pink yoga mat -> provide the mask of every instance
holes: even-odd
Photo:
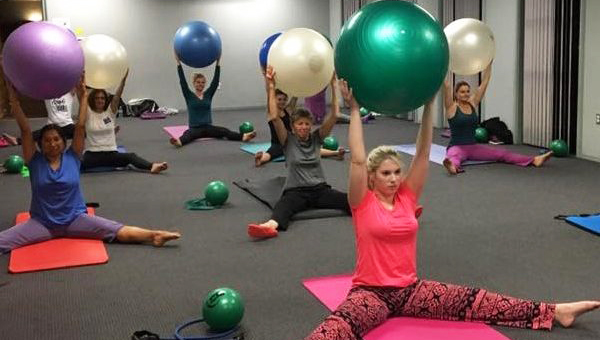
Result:
[[[182,136],[184,132],[188,129],[188,125],[180,125],[178,126],[167,126],[163,127],[163,129],[170,137],[174,138],[178,138]],[[201,138],[197,140],[210,140],[214,138],[212,138]]]
[[[378,327],[369,332],[363,339],[368,340],[438,340],[442,339],[447,340],[510,340],[489,326],[480,323],[445,321],[404,317],[390,319]],[[351,275],[346,275],[333,276],[307,279],[303,281],[303,285],[330,310],[334,310],[345,298],[351,287]]]

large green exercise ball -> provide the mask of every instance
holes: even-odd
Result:
[[[337,151],[339,146],[339,144],[335,136],[327,136],[327,137],[323,139],[323,148],[330,150]]]
[[[343,26],[334,53],[335,67],[338,77],[346,80],[353,91],[355,98],[359,104],[369,110],[385,114],[395,114],[419,108],[438,91],[447,73],[449,56],[447,39],[440,25],[433,16],[419,6],[405,1],[383,0],[368,4],[355,13]]]
[[[216,180],[218,181],[213,181],[208,184],[205,188],[204,194],[207,201],[210,205],[215,206],[219,206],[223,205],[226,201],[229,195],[229,191],[227,186],[224,182]]]
[[[204,319],[209,326],[211,331],[218,332],[224,332],[235,328],[243,318],[244,310],[244,303],[239,293],[233,289],[227,288],[218,288],[209,293],[204,300],[202,312]]]
[[[568,155],[569,151],[567,144],[564,140],[560,139],[555,139],[557,140],[553,140],[550,144],[550,148],[553,152],[555,157],[564,157]]]
[[[18,155],[11,155],[5,161],[3,165],[7,172],[10,173],[20,173],[24,165],[24,161],[22,157]]]
[[[475,131],[475,138],[477,142],[482,143],[487,143],[489,138],[488,132],[485,128],[481,127],[477,127]]]

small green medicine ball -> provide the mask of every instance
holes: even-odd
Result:
[[[360,116],[363,117],[369,114],[369,110],[363,107],[362,106],[359,110]]]
[[[214,206],[219,206],[223,205],[226,201],[229,195],[229,191],[227,186],[224,182],[216,180],[218,181],[213,181],[208,184],[205,189],[204,192],[205,197],[208,203]]]
[[[482,143],[487,143],[489,138],[488,133],[486,129],[482,127],[478,127],[475,131],[475,138],[477,142]]]
[[[553,140],[550,144],[550,148],[553,152],[555,157],[563,157],[567,156],[569,152],[568,147],[565,141],[561,139],[555,139],[557,140]]]
[[[247,121],[245,122],[243,122],[239,127],[239,132],[243,134],[245,133],[249,133],[255,130],[252,123]]]
[[[24,161],[22,157],[18,155],[11,155],[4,163],[3,165],[7,172],[10,173],[20,173],[24,165]]]
[[[337,139],[333,136],[327,136],[323,141],[323,148],[334,151],[338,150],[339,146]]]
[[[209,326],[211,331],[218,332],[224,332],[235,328],[243,318],[244,310],[244,303],[239,293],[233,289],[227,288],[218,288],[209,293],[206,297],[203,304],[202,314],[204,319]]]

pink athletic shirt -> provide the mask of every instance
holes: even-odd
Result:
[[[360,204],[352,209],[353,220],[355,228],[357,248],[357,261],[353,281],[353,286],[378,286],[405,287],[417,281],[416,266],[416,246],[418,223],[415,216],[416,202],[416,196],[404,183],[398,190],[394,199],[394,207],[392,211],[386,209],[372,191],[368,190]]]

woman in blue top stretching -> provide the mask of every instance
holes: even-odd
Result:
[[[454,175],[462,171],[461,164],[465,161],[469,160],[480,161],[492,161],[508,163],[523,166],[533,165],[539,168],[551,156],[552,152],[537,156],[530,156],[513,153],[504,148],[493,147],[477,143],[475,136],[475,131],[478,125],[478,118],[476,108],[484,96],[491,77],[491,64],[484,70],[481,83],[478,89],[471,95],[469,83],[462,81],[458,82],[453,93],[452,88],[448,81],[444,81],[444,97],[445,115],[448,120],[451,132],[451,137],[443,163],[449,174]]]
[[[158,230],[150,230],[123,224],[96,216],[88,215],[80,187],[80,167],[85,141],[85,125],[87,113],[87,105],[80,105],[79,120],[75,126],[72,144],[67,148],[65,135],[58,125],[48,124],[41,131],[37,150],[30,126],[20,105],[17,94],[12,85],[8,83],[9,97],[12,114],[15,118],[21,131],[23,156],[30,172],[31,190],[30,219],[0,232],[0,253],[7,252],[19,247],[48,240],[57,237],[71,237],[101,239],[110,242],[115,240],[126,243],[147,243],[160,247],[166,242],[180,237],[180,233]],[[85,83],[82,79],[77,88],[79,103],[87,103],[87,95],[85,89]]]
[[[242,141],[247,142],[257,136],[255,131],[243,134],[232,131],[226,128],[212,125],[211,105],[212,99],[218,86],[220,77],[220,56],[217,61],[213,78],[208,89],[205,92],[206,78],[202,73],[195,73],[192,78],[194,90],[193,92],[189,89],[179,57],[175,54],[176,63],[181,87],[186,103],[189,119],[189,127],[180,138],[171,138],[170,143],[176,147],[180,147],[200,138],[224,138],[230,140]]]

